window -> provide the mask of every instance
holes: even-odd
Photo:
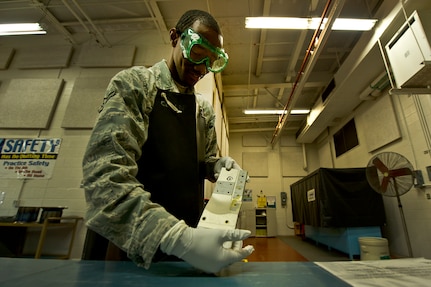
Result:
[[[359,144],[358,141],[355,123],[353,118],[344,126],[338,131],[333,136],[336,155],[336,157],[337,157],[343,154]]]

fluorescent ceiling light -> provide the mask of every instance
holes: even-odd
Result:
[[[278,115],[285,114],[288,112],[285,110],[274,110],[264,109],[262,110],[243,110],[244,114],[255,115]],[[309,110],[303,109],[305,110],[297,110],[293,109],[290,113],[292,115],[307,114],[311,111]]]
[[[46,34],[46,31],[37,23],[15,23],[11,24],[0,24],[0,36],[17,35],[41,34]]]
[[[246,28],[278,29],[309,29],[313,30],[317,29],[320,23],[321,18],[303,18],[281,17],[246,17],[245,22]],[[376,19],[361,19],[341,18],[337,18],[332,26],[332,30],[344,30],[367,31],[372,29],[377,21]],[[323,30],[325,23],[329,20],[325,18],[321,27]]]

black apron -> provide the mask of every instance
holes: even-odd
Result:
[[[189,226],[196,227],[204,206],[203,187],[205,171],[204,159],[205,155],[205,122],[202,116],[196,117],[196,109],[195,94],[181,94],[164,91],[158,91],[149,120],[148,138],[143,147],[143,152],[138,164],[138,173],[136,177],[144,185],[144,189],[151,192],[151,200],[162,205],[169,212],[178,218],[184,220]],[[128,260],[126,253],[97,233],[88,228],[82,259],[91,260]],[[153,261],[166,260],[176,260],[175,258],[167,257],[158,250]],[[169,102],[179,109],[181,113],[174,111],[163,97],[162,92],[168,98]]]
[[[197,224],[204,207],[203,186],[205,172],[204,167],[204,131],[203,126],[204,120],[200,115],[196,120],[196,103],[194,94],[182,94],[159,90],[149,117],[148,139],[144,145],[141,158],[138,162],[138,170],[137,179],[144,185],[144,189],[151,193],[151,201],[161,204],[168,212],[180,219],[184,220],[189,225],[195,227]],[[182,112],[176,111],[169,105],[173,105]]]

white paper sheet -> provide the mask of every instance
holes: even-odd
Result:
[[[394,287],[426,287],[431,286],[431,260],[420,258],[410,258],[406,259],[399,259],[364,261],[321,262],[314,263],[351,285],[357,287],[385,287],[389,286]]]

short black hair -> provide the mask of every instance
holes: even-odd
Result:
[[[177,23],[175,27],[177,31],[177,33],[181,33],[192,26],[195,21],[198,20],[204,25],[212,29],[218,33],[219,34],[221,34],[221,30],[217,22],[213,16],[207,12],[200,10],[189,10],[184,13],[180,18]]]

